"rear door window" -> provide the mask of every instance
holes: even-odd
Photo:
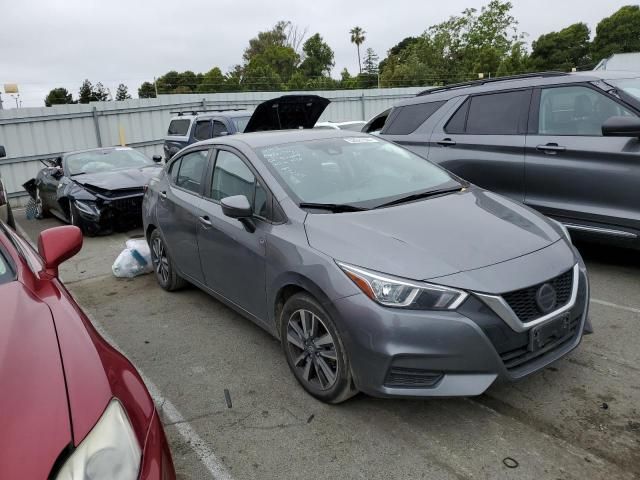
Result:
[[[522,128],[522,122],[528,112],[528,105],[531,92],[526,90],[506,92],[475,96],[471,98],[466,122],[465,133],[473,135],[517,135]]]
[[[582,86],[569,86],[565,87],[546,88],[541,91],[538,124],[538,134],[544,135],[602,136],[602,123],[613,116],[635,116],[632,112],[605,95],[590,88]]]
[[[445,132],[452,134],[463,134],[465,131],[468,109],[469,111],[470,99],[467,99],[458,109],[455,113],[450,119],[444,128]]]
[[[211,124],[210,120],[201,120],[196,122],[194,133],[194,138],[197,140],[205,140],[211,138]]]
[[[223,122],[214,119],[213,124],[213,137],[215,137],[228,133],[228,130],[226,126]]]
[[[198,150],[200,151],[191,152],[181,157],[179,168],[176,178],[175,185],[186,190],[196,193],[200,193],[203,177],[207,167],[208,161],[208,150]]]
[[[381,133],[384,135],[406,135],[412,133],[439,109],[446,101],[437,102],[423,103],[398,107],[392,112],[388,119],[384,128]]]
[[[182,136],[186,136],[191,123],[191,119],[175,119],[170,122],[167,134],[169,135]]]

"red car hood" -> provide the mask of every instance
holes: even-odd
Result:
[[[69,410],[62,365],[55,328],[49,307],[35,296],[18,281],[0,286],[0,393],[0,462],[3,478],[47,478],[56,459],[72,439],[70,427]]]

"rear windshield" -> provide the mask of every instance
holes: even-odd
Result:
[[[0,285],[11,282],[15,280],[15,273],[4,252],[0,248]]]
[[[234,117],[233,116],[232,121],[238,133],[243,133],[251,117],[249,116],[245,116],[247,117]]]
[[[191,119],[177,119],[170,122],[167,134],[170,135],[182,136],[186,135],[189,129],[191,123]]]

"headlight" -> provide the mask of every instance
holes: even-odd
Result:
[[[100,216],[100,211],[98,207],[95,202],[89,201],[85,201],[75,200],[75,206],[81,211],[87,214],[96,216]]]
[[[562,223],[555,220],[551,218],[547,218],[552,222],[555,223],[562,231],[565,237],[569,243],[573,243],[569,232],[567,228]]]
[[[467,296],[466,292],[452,288],[421,282],[416,282],[370,271],[359,267],[355,267],[341,262],[337,262],[340,267],[351,280],[371,299],[385,306],[423,310],[454,310],[462,303]]]
[[[134,480],[138,477],[141,459],[141,449],[125,412],[119,401],[113,399],[98,422],[65,463],[55,478],[59,480],[105,480],[109,479]]]

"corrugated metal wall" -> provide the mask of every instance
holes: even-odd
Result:
[[[0,172],[14,204],[23,204],[25,194],[21,185],[36,174],[41,167],[40,159],[53,157],[68,151],[120,144],[120,128],[124,133],[126,144],[139,149],[147,155],[162,154],[162,143],[172,111],[190,108],[210,109],[219,108],[243,108],[252,109],[262,101],[282,95],[284,92],[243,92],[236,93],[164,95],[156,99],[135,99],[118,102],[99,102],[86,105],[65,105],[50,107],[0,110],[0,145],[4,145],[8,156],[0,161]],[[315,94],[328,98],[332,102],[322,115],[321,121],[367,120],[404,98],[413,96],[424,88],[407,88],[301,92],[286,92]]]

